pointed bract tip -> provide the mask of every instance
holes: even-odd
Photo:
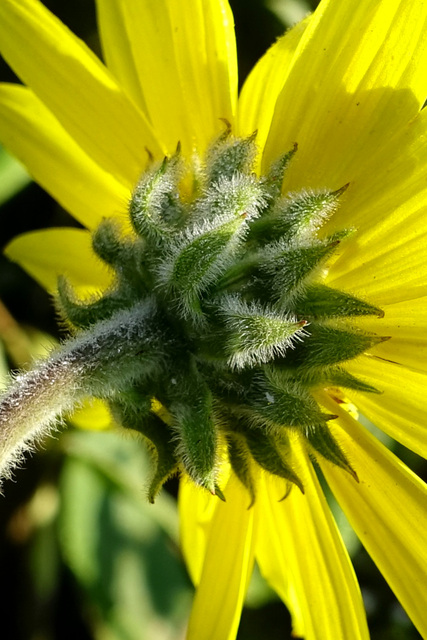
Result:
[[[222,502],[226,502],[226,499],[222,491],[218,485],[216,484],[215,483],[215,487],[212,491],[212,495],[216,495]]]
[[[148,156],[148,160],[149,164],[153,163],[154,161],[154,156],[150,149],[149,148],[145,146],[144,148]]]
[[[230,134],[232,130],[232,126],[230,122],[227,118],[220,117],[219,120],[223,122],[225,124],[226,130],[225,134]]]
[[[357,483],[361,483],[360,482],[357,472],[349,465],[348,465],[347,469],[346,469],[354,479]]]
[[[305,492],[304,486],[303,484],[299,477],[294,473],[293,473],[289,483],[287,491],[285,494],[284,498],[282,498],[282,500],[286,498],[292,490],[293,484],[295,484],[304,496]]]
[[[350,182],[349,182],[345,184],[340,188],[332,192],[332,195],[338,196],[338,197],[344,193],[348,188],[350,186]]]
[[[252,492],[251,499],[251,500],[247,508],[248,511],[254,506],[255,502],[255,496]]]
[[[291,492],[293,488],[294,484],[296,485],[303,495],[305,495],[305,491],[303,483],[300,480],[295,478],[292,482],[289,482],[285,493],[281,499],[277,502],[282,502],[287,499]]]
[[[299,478],[295,478],[293,481],[295,484],[304,496],[305,492],[304,486],[300,479]],[[292,489],[292,485],[291,484],[289,491]]]
[[[290,495],[292,488],[293,485],[290,483],[289,482],[285,493],[281,499],[280,497],[279,503],[282,502]],[[303,490],[303,486],[302,489],[303,493],[304,492]]]

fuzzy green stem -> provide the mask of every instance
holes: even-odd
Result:
[[[0,476],[9,476],[12,468],[23,458],[23,452],[56,427],[58,418],[75,407],[87,395],[110,397],[146,376],[153,375],[161,358],[161,344],[160,337],[150,321],[154,315],[153,303],[144,302],[117,313],[108,320],[99,323],[89,331],[83,332],[66,343],[28,373],[17,376],[13,384],[0,399]]]

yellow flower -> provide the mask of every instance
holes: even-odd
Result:
[[[346,364],[347,370],[382,391],[379,395],[346,390],[347,401],[336,388],[319,389],[316,397],[327,413],[339,416],[328,424],[359,480],[319,456],[318,465],[356,532],[423,637],[427,637],[427,548],[424,541],[426,527],[426,485],[364,428],[345,407],[349,401],[386,433],[423,457],[426,451],[425,418],[427,269],[424,251],[427,153],[424,103],[427,54],[427,3],[417,0],[323,0],[314,14],[286,34],[264,55],[247,80],[238,101],[235,45],[232,16],[226,0],[97,0],[98,21],[106,67],[37,0],[0,0],[0,45],[3,56],[27,86],[5,85],[0,86],[0,139],[25,164],[35,179],[90,231],[107,216],[124,220],[130,194],[147,163],[147,151],[157,160],[174,153],[179,140],[184,158],[202,154],[228,121],[237,136],[246,137],[257,131],[260,173],[297,143],[298,149],[285,176],[283,191],[292,193],[307,189],[338,189],[350,183],[341,206],[326,223],[326,232],[354,228],[324,275],[326,283],[369,301],[384,311],[384,318],[368,316],[357,319],[359,328],[392,337]],[[258,471],[256,503],[248,510],[248,493],[232,473],[225,488],[226,504],[184,480],[180,496],[183,548],[197,592],[189,626],[189,639],[218,640],[234,638],[254,561],[292,612],[295,633],[310,640],[369,637],[361,597],[352,567],[306,449],[297,435],[292,435],[293,461],[306,493],[293,489],[284,501],[286,483]],[[65,274],[78,291],[86,295],[107,287],[111,277],[93,254],[88,230],[53,229],[17,237],[5,251],[51,291],[55,291],[58,275]]]

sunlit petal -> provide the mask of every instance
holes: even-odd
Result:
[[[425,396],[425,391],[427,384],[427,373],[414,371],[395,362],[390,362],[373,355],[370,357],[366,356],[349,363],[346,368],[355,375],[367,381],[382,393],[380,394],[360,394],[354,395],[354,401],[360,411],[378,427],[400,442],[420,455],[427,457],[426,419],[427,415]]]
[[[214,498],[204,489],[198,487],[187,478],[183,478],[180,484],[178,503],[180,515],[180,536],[181,546],[190,576],[196,586],[200,581],[206,549],[207,539],[209,535],[212,518],[219,501]]]
[[[427,529],[427,516],[426,512],[427,486],[398,459],[335,403],[325,399],[325,406],[339,415],[338,424],[331,422],[331,429],[348,455],[361,480],[358,484],[347,473],[325,462],[320,461],[325,477],[359,537],[423,637],[427,636],[427,593],[425,588],[427,572],[427,550],[424,533]]]
[[[58,275],[65,275],[76,289],[77,293],[86,296],[105,290],[110,284],[112,277],[108,269],[95,255],[92,249],[90,233],[84,230],[65,228],[55,228],[28,233],[17,237],[7,246],[5,252],[6,256],[19,264],[36,280],[51,293],[56,291]]]
[[[304,495],[294,487],[288,497],[282,501],[284,488],[282,484],[268,477],[264,478],[265,486],[260,497],[260,530],[256,554],[261,570],[279,592],[286,596],[291,588],[295,589],[305,639],[310,640],[333,640],[337,638],[360,639],[369,637],[360,591],[347,553],[308,456],[296,438],[294,443],[295,461],[298,465],[298,472],[305,488]],[[273,556],[284,570],[284,582],[280,572],[273,567]],[[298,633],[300,625],[296,624]]]
[[[427,373],[427,296],[417,298],[382,306],[385,315],[378,323],[378,318],[370,316],[358,319],[358,326],[367,331],[392,338],[376,346],[373,353],[381,359],[394,362],[419,372]],[[375,366],[374,376],[378,375],[378,370]]]
[[[296,48],[308,24],[308,18],[291,29],[274,44],[259,61],[251,72],[244,84],[239,99],[237,129],[239,134],[245,136],[257,131],[257,143],[261,149],[264,147],[271,123],[278,97],[285,83]]]
[[[365,161],[390,134],[404,125],[415,115],[423,103],[426,93],[424,75],[427,52],[426,28],[427,6],[421,3],[409,3],[405,0],[373,3],[369,0],[354,2],[337,2],[325,0],[318,7],[298,45],[291,69],[277,103],[264,154],[264,162],[266,166],[279,154],[290,148],[295,141],[299,143],[299,152],[289,171],[286,182],[288,189],[304,188],[310,182],[312,187],[339,187],[349,180],[355,168]]]
[[[147,164],[147,147],[153,155],[161,155],[160,147],[143,115],[129,100],[111,75],[84,43],[77,38],[52,14],[37,0],[3,0],[0,4],[0,49],[3,56],[23,81],[29,85],[86,153],[99,163],[104,169],[111,172],[126,185],[131,187]]]
[[[217,504],[212,520],[206,550],[206,556],[189,623],[187,640],[233,640],[236,636],[243,604],[253,567],[255,539],[254,524],[254,509],[247,509],[247,492],[233,475],[224,490],[227,502]]]
[[[112,175],[102,171],[96,163],[88,157],[31,91],[19,85],[11,85],[1,84],[0,89],[0,136],[5,146],[25,165],[32,176],[66,209],[78,220],[91,229],[97,226],[104,216],[113,216],[120,217],[126,210],[129,193]]]
[[[96,4],[98,29],[102,47],[103,57],[108,68],[113,74],[119,83],[134,100],[147,116],[147,111],[133,56],[132,46],[128,36],[123,10],[123,3],[116,0],[98,0]]]
[[[172,152],[180,140],[185,153],[191,153],[194,148],[204,151],[209,141],[223,129],[220,117],[233,122],[237,95],[237,76],[233,18],[227,0],[209,1],[193,0],[183,3],[160,0],[152,2],[98,0],[104,35],[104,45],[107,49],[107,59],[113,62],[116,72],[126,76],[127,87],[132,81],[134,67],[139,80],[144,104],[149,118],[168,151]],[[128,44],[125,49],[128,60],[132,57],[130,69],[123,72],[123,60],[119,70],[117,56],[112,49],[118,41],[123,42],[127,36]]]
[[[257,535],[256,558],[263,576],[287,606],[292,616],[292,625],[293,633],[297,636],[304,636],[304,617],[292,573],[286,541],[288,537],[288,529],[283,530],[283,507],[279,502],[285,494],[287,488],[283,482],[281,487],[279,482],[262,476],[257,487],[257,502],[256,506],[258,522],[257,527]],[[276,496],[279,489],[280,497]]]
[[[427,167],[427,154],[425,142],[425,133],[427,122],[427,112],[424,110],[405,127],[389,139],[370,157],[363,160],[353,174],[347,176],[350,181],[348,192],[343,200],[343,205],[332,221],[330,227],[339,228],[352,227],[357,232],[345,242],[339,258],[330,269],[329,281],[333,286],[350,288],[377,301],[378,305],[389,304],[426,295],[427,264],[424,258],[426,227],[425,204],[427,193],[425,178]]]

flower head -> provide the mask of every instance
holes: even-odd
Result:
[[[87,229],[49,230],[16,238],[5,251],[57,295],[58,307],[75,335],[30,374],[19,379],[4,397],[0,409],[6,465],[59,414],[88,395],[104,399],[118,422],[145,435],[157,462],[149,493],[151,500],[171,473],[184,473],[180,499],[183,547],[197,591],[188,638],[233,638],[254,561],[291,610],[295,631],[308,639],[369,637],[357,582],[318,481],[319,468],[365,546],[422,634],[427,634],[424,607],[427,558],[418,533],[426,522],[426,486],[346,410],[349,401],[390,436],[425,456],[423,391],[426,372],[421,352],[425,344],[426,269],[423,254],[426,150],[423,71],[427,56],[427,6],[422,2],[321,2],[316,12],[282,37],[254,67],[237,102],[236,56],[231,12],[226,0],[96,2],[106,67],[37,0],[1,0],[0,39],[3,55],[27,86],[0,86],[0,137],[36,177]]]

